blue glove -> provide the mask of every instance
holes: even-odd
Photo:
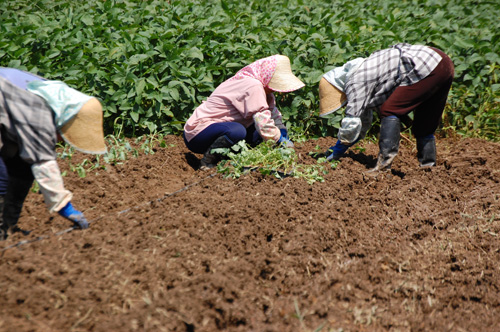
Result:
[[[87,229],[89,226],[88,222],[84,216],[83,213],[75,209],[71,203],[72,202],[68,202],[68,204],[58,212],[59,214],[60,215],[71,221],[77,226],[82,229]]]
[[[286,128],[282,128],[281,130],[280,128],[281,136],[283,137],[288,140],[289,140],[289,137],[288,132]]]
[[[279,146],[287,148],[294,148],[294,146],[293,142],[286,138],[282,135],[281,136],[277,143],[278,143]]]
[[[326,156],[327,161],[335,160],[339,160],[343,155],[349,148],[350,147],[356,143],[346,145],[341,143],[339,139],[335,146],[330,147],[325,154],[327,157]]]
[[[281,134],[280,138],[277,143],[279,144],[277,145],[287,148],[294,148],[294,144],[293,143],[289,138],[288,134],[287,129],[283,128],[279,130]]]

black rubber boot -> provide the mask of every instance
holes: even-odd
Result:
[[[419,163],[420,167],[431,167],[436,165],[436,143],[435,138],[432,134],[432,137],[427,136],[422,138],[417,138],[417,156]]]
[[[5,232],[9,232],[13,233],[18,232],[28,235],[31,232],[22,229],[17,226],[17,224],[23,205],[24,201],[30,190],[33,180],[31,179],[24,179],[16,177],[10,177],[8,185],[7,193],[4,198],[2,229]]]
[[[379,151],[377,163],[375,167],[368,172],[372,173],[380,171],[390,171],[392,163],[397,154],[399,150],[400,136],[400,130],[401,123],[400,119],[395,116],[390,116],[388,117],[382,118],[381,122],[379,142]]]
[[[222,155],[217,153],[212,153],[212,149],[223,148],[229,148],[235,144],[224,135],[217,138],[210,146],[204,154],[204,155],[200,162],[200,169],[204,170],[214,168],[217,164],[222,158]]]

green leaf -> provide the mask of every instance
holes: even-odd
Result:
[[[94,21],[92,17],[93,16],[91,16],[87,14],[85,15],[83,15],[80,19],[83,23],[89,26],[93,26],[94,25]]]
[[[191,58],[200,59],[198,60],[203,61],[204,59],[203,53],[202,53],[200,49],[196,47],[192,47],[187,53],[187,56]]]
[[[139,119],[139,113],[137,112],[133,112],[133,111],[129,113],[129,114],[133,121],[137,123]]]
[[[171,88],[172,88],[181,84],[182,82],[176,80],[172,80],[174,81],[170,81],[168,84],[168,87]]]
[[[47,58],[51,59],[56,57],[60,55],[62,53],[57,49],[54,49],[50,50],[47,54]]]
[[[469,115],[465,117],[465,121],[470,123],[474,123],[476,120],[474,116],[473,115]]]
[[[179,91],[177,89],[173,88],[168,90],[169,95],[176,101],[178,101],[180,99],[179,96]]]
[[[144,90],[146,83],[145,79],[141,78],[136,84],[136,92],[138,96],[140,96]]]
[[[131,65],[136,65],[143,60],[148,58],[149,57],[145,54],[135,54],[129,58],[128,63]]]
[[[229,8],[226,1],[222,0],[221,1],[221,6],[223,9],[223,10],[227,12],[228,10],[229,12]]]
[[[474,45],[473,41],[464,39],[459,36],[455,36],[454,41],[454,45],[455,45],[459,47],[468,49],[469,48],[473,48],[474,46]]]

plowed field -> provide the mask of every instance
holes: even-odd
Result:
[[[65,184],[75,195],[73,202],[92,222],[89,229],[57,234],[71,225],[62,218],[46,211],[41,194],[30,192],[18,226],[34,231],[27,237],[16,233],[0,244],[0,250],[28,239],[33,242],[2,250],[0,260],[0,331],[316,331],[500,331],[500,144],[476,139],[438,139],[438,166],[431,169],[418,168],[414,141],[404,140],[391,174],[368,176],[365,171],[374,166],[378,147],[367,141],[360,144],[364,149],[349,152],[339,165],[325,176],[325,182],[309,185],[305,181],[289,177],[281,180],[254,172],[237,179],[225,179],[213,171],[196,170],[199,155],[190,154],[179,137],[167,136],[167,148],[157,148],[155,154],[145,155],[88,174],[83,178],[68,170],[68,160],[59,160],[60,168],[66,171]],[[332,137],[295,144],[303,164],[317,162],[307,154],[318,145],[325,149],[335,142]],[[89,156],[76,154],[72,164]]]

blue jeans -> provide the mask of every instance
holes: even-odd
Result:
[[[242,124],[234,122],[224,122],[222,123],[214,123],[207,127],[188,142],[184,134],[183,133],[184,142],[189,150],[195,153],[205,153],[214,141],[219,137],[224,136],[234,144],[244,139],[249,145],[254,146],[262,142],[262,138],[256,130],[253,124],[246,129]]]

